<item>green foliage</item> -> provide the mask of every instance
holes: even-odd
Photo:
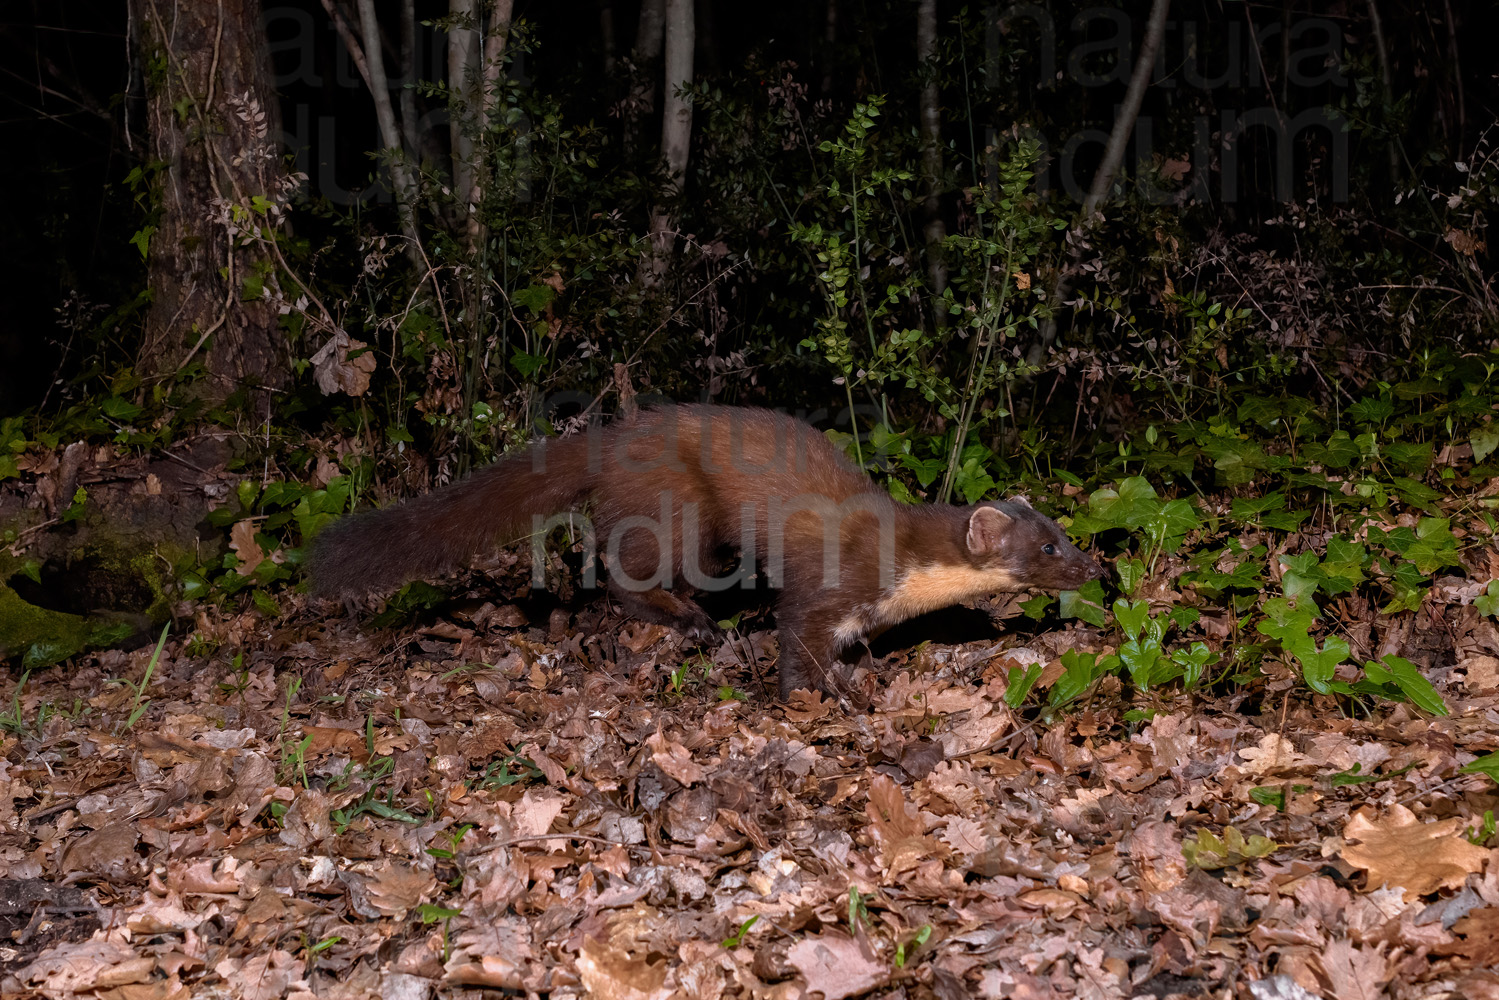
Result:
[[[1272,840],[1257,834],[1246,837],[1235,826],[1226,826],[1222,838],[1205,828],[1200,828],[1195,838],[1183,840],[1182,852],[1189,866],[1206,870],[1214,870],[1240,864],[1247,861],[1268,856],[1281,846]]]
[[[530,759],[515,753],[488,764],[476,784],[479,788],[497,788],[513,784],[531,782],[543,777],[542,773]]]
[[[1112,654],[1100,657],[1097,653],[1080,653],[1075,650],[1066,650],[1061,658],[1065,671],[1049,692],[1048,703],[1051,708],[1060,710],[1092,688],[1100,677],[1117,671],[1121,663],[1120,658]]]
[[[1050,217],[1034,192],[1032,172],[1040,150],[1036,141],[1022,140],[997,167],[997,186],[974,191],[972,231],[948,235],[939,250],[951,277],[939,300],[923,308],[925,277],[897,218],[914,201],[912,168],[883,161],[884,147],[875,141],[876,120],[886,99],[876,94],[855,107],[841,134],[818,145],[833,160],[825,185],[824,221],[790,223],[791,238],[811,251],[826,311],[800,347],[819,351],[836,372],[850,404],[866,393],[888,419],[890,394],[903,389],[918,395],[935,413],[954,423],[940,496],[947,497],[956,487],[971,503],[994,487],[968,435],[1009,414],[1005,407],[979,404],[996,396],[1026,371],[1012,364],[1006,349],[1044,315],[1028,272],[1054,232],[1066,227],[1064,221]],[[939,466],[933,459],[907,462],[927,486],[935,479]]]
[[[1482,773],[1499,784],[1499,750],[1474,760],[1460,769],[1461,773]]]
[[[1071,530],[1080,534],[1096,534],[1115,529],[1143,532],[1148,543],[1144,555],[1144,565],[1149,570],[1161,554],[1173,554],[1180,548],[1188,533],[1202,526],[1199,514],[1191,501],[1183,499],[1162,500],[1152,485],[1141,476],[1125,478],[1115,489],[1107,487],[1097,490],[1089,497],[1087,511],[1074,517]],[[1131,583],[1139,579],[1137,570],[1132,572]]]
[[[754,915],[741,922],[734,934],[727,937],[722,941],[722,946],[727,949],[737,948],[743,943],[746,934],[760,918],[759,915]]]
[[[132,703],[129,712],[118,728],[122,731],[129,732],[149,707],[150,699],[143,696],[148,687],[164,647],[171,626],[169,621],[163,628],[141,679],[136,685],[126,682],[132,692]]]
[[[1499,580],[1490,580],[1486,587],[1484,593],[1475,598],[1474,605],[1477,611],[1482,615],[1491,616],[1499,615]]]

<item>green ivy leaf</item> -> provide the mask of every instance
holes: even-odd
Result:
[[[1407,700],[1429,714],[1444,717],[1449,715],[1450,711],[1444,700],[1431,683],[1411,661],[1397,656],[1385,655],[1378,664],[1370,662],[1365,664],[1365,672],[1374,680],[1374,668],[1383,668],[1391,682],[1398,687]]]
[[[546,359],[542,356],[532,355],[517,349],[512,355],[511,363],[524,377],[529,378],[533,376],[544,366]]]
[[[1107,618],[1103,605],[1104,595],[1101,582],[1093,579],[1076,591],[1063,591],[1059,596],[1059,615],[1064,618],[1076,618],[1101,629],[1106,626]]]
[[[1145,575],[1145,567],[1143,561],[1131,558],[1118,560],[1116,566],[1121,590],[1127,594],[1132,594]]]
[[[1041,663],[1031,665],[1023,670],[1018,666],[1012,666],[1009,671],[1003,699],[1008,706],[1013,709],[1020,707],[1040,677],[1043,669]]]
[[[1482,773],[1499,784],[1499,750],[1471,762],[1460,769],[1460,773]]]
[[[1114,602],[1112,610],[1122,632],[1131,639],[1139,638],[1149,617],[1148,603],[1142,600],[1130,602],[1120,598]]]
[[[1493,580],[1488,583],[1485,593],[1477,597],[1474,601],[1474,607],[1481,615],[1492,616],[1499,614],[1499,580]]]
[[[1499,446],[1499,422],[1491,422],[1479,426],[1470,433],[1469,442],[1473,452],[1474,462],[1481,462],[1488,458]]]
[[[1055,599],[1045,594],[1038,594],[1020,604],[1023,613],[1033,619],[1038,620],[1044,617],[1047,609]]]
[[[534,313],[539,314],[545,311],[547,307],[551,305],[555,298],[556,292],[551,286],[542,284],[533,284],[527,288],[518,290],[511,294],[512,302],[517,306],[528,309]]]

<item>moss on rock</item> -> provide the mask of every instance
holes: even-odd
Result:
[[[110,637],[101,633],[120,630],[118,623],[104,623],[76,615],[47,610],[28,603],[8,586],[0,585],[0,660],[19,655],[23,667],[27,669],[54,664],[91,646],[102,645]]]

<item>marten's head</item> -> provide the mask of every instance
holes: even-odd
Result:
[[[1074,545],[1058,523],[1034,510],[1025,500],[1017,499],[980,504],[969,510],[966,537],[967,553],[974,564],[988,571],[1011,578],[1016,588],[1056,591],[1077,589],[1089,580],[1103,578],[1107,573],[1100,565]]]

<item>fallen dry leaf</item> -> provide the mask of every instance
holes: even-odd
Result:
[[[231,528],[229,547],[237,553],[239,561],[234,570],[241,576],[247,577],[253,574],[255,570],[267,557],[255,537],[256,531],[254,521],[243,520],[235,523]]]
[[[577,962],[579,977],[591,996],[604,1000],[666,1000],[675,990],[667,984],[668,966],[665,961],[651,956],[649,948],[644,941],[655,918],[654,912],[638,904],[633,908],[608,919],[602,938],[591,936],[585,938]]]
[[[1453,924],[1452,930],[1462,938],[1462,943],[1451,947],[1453,952],[1465,955],[1477,967],[1499,968],[1499,908],[1487,907],[1470,913]]]
[[[1332,996],[1337,1000],[1376,1000],[1382,995],[1391,973],[1391,963],[1381,951],[1382,945],[1370,944],[1360,948],[1345,938],[1328,942],[1318,959],[1331,987]]]
[[[376,367],[376,358],[366,343],[350,336],[340,329],[311,357],[315,381],[325,396],[340,391],[352,396],[362,395],[367,390]],[[352,359],[349,355],[362,350],[365,352]]]
[[[214,971],[225,980],[234,996],[240,1000],[278,1000],[294,989],[300,992],[307,991],[307,984],[300,979],[303,964],[286,950],[275,949],[265,953],[251,956],[242,961],[235,959],[224,959],[217,964]]]
[[[18,979],[52,996],[67,995],[146,981],[156,966],[155,959],[140,955],[134,948],[118,942],[96,939],[76,942],[63,942],[46,950],[16,974]]]
[[[400,919],[408,912],[427,900],[436,889],[437,882],[430,872],[401,863],[383,860],[364,873],[369,876],[365,887],[369,903],[385,915]]]
[[[866,812],[871,824],[870,828],[881,850],[881,861],[889,875],[908,870],[930,857],[944,857],[948,854],[944,846],[925,833],[924,825],[916,810],[906,802],[901,787],[887,775],[880,774],[875,776],[871,784]]]
[[[1381,818],[1376,819],[1372,808],[1361,808],[1346,824],[1342,835],[1347,842],[1341,855],[1349,864],[1367,871],[1367,886],[1371,889],[1386,885],[1402,888],[1407,902],[1442,888],[1459,888],[1470,874],[1482,870],[1489,855],[1488,851],[1469,842],[1461,835],[1467,821],[1459,817],[1424,824],[1406,807],[1396,804]]]
[[[653,760],[661,770],[682,784],[689,787],[703,780],[706,773],[702,766],[694,762],[690,752],[683,744],[669,740],[659,732],[655,732],[647,740],[647,745],[653,752]]]
[[[94,995],[97,1000],[189,1000],[191,992],[178,975],[173,974],[166,979],[143,983],[128,984],[99,991]]]
[[[871,990],[889,979],[889,968],[870,954],[867,946],[839,931],[829,931],[822,934],[803,938],[787,950],[787,961],[805,978],[808,992],[821,993],[825,1000],[841,1000]]]

